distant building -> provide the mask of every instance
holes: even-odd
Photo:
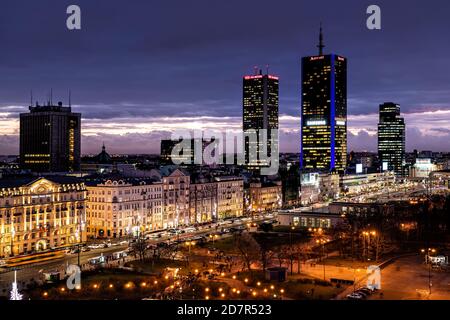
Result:
[[[315,203],[327,201],[339,198],[341,192],[340,185],[340,178],[339,174],[335,173],[328,173],[312,172],[310,173],[303,173],[301,176],[300,197],[302,205],[310,205]]]
[[[248,190],[250,207],[250,214],[264,213],[263,212],[276,210],[281,208],[283,203],[282,198],[282,184],[280,180],[275,182],[269,182],[265,183],[257,182],[251,182]]]
[[[391,102],[387,102],[380,105],[379,110],[378,139],[378,153],[382,171],[391,170],[389,171],[394,171],[397,176],[405,176],[405,124],[404,120],[400,115],[400,105]]]
[[[189,225],[191,220],[190,215],[190,175],[183,170],[174,166],[169,166],[161,168],[163,192],[163,213],[162,222],[163,220],[162,229],[178,227],[185,225]]]
[[[327,229],[335,227],[338,225],[345,223],[343,218],[340,213],[330,213],[327,207],[323,207],[325,208],[316,209],[313,211],[287,210],[279,211],[277,215],[277,219],[280,225],[291,226],[296,226],[307,229],[312,228],[320,228]]]
[[[217,183],[217,218],[220,219],[235,217],[241,217],[244,213],[244,182],[242,178],[234,176],[222,176],[214,178]]]
[[[63,107],[60,101],[57,106],[50,105],[44,106],[35,105],[29,107],[30,112],[20,114],[20,164],[22,169],[29,169],[35,172],[65,172],[78,171],[80,167],[81,122],[81,113],[72,113],[71,107]]]
[[[302,57],[302,98],[301,121],[301,146],[300,165],[301,169],[326,172],[333,171],[344,172],[347,165],[347,58],[334,54],[324,55],[322,50],[324,46],[322,42],[322,29],[320,33],[319,56]]]
[[[433,163],[431,159],[429,158],[417,158],[415,164],[410,167],[410,172],[409,176],[410,178],[421,179],[428,179],[431,173],[435,171],[444,170],[445,163]]]
[[[190,196],[189,200],[190,214],[190,224],[208,222],[217,219],[217,189],[218,183],[209,179],[199,178],[195,182],[191,181],[189,194]]]
[[[86,189],[84,183],[74,177],[56,176],[49,177],[28,177],[0,180],[0,258],[37,252],[53,248],[62,248],[80,244],[86,241],[85,216]]]
[[[258,74],[244,76],[243,83],[243,124],[244,140],[245,164],[250,168],[256,169],[270,165],[268,160],[274,152],[278,153],[278,135],[272,140],[272,133],[278,129],[279,89],[279,78],[275,76],[268,74],[263,75],[261,69]],[[261,140],[259,134],[266,130],[267,142]],[[257,134],[257,139],[245,135],[253,131]],[[263,151],[266,147],[266,152]]]
[[[396,180],[395,175],[391,172],[385,172],[381,173],[361,174],[346,175],[340,177],[340,184],[341,192],[347,195],[358,195],[364,193],[376,192],[394,184]]]

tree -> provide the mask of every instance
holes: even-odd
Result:
[[[138,255],[140,260],[142,261],[145,258],[147,250],[148,250],[148,246],[146,242],[145,238],[140,235],[136,238],[135,242],[132,243],[132,248],[136,255],[137,254]]]
[[[260,246],[252,236],[247,232],[243,233],[235,234],[234,237],[235,244],[246,267],[251,274],[252,272],[251,265],[253,261],[257,260],[260,250]]]

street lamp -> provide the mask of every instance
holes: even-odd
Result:
[[[190,267],[190,260],[191,250],[191,246],[194,246],[196,244],[195,241],[187,241],[186,244],[188,246],[189,250],[188,260],[188,264]]]
[[[429,291],[429,295],[431,295],[431,289],[432,285],[431,276],[431,261],[429,261],[429,257],[430,253],[434,253],[437,251],[433,248],[430,248],[426,249],[421,249],[421,252],[425,254],[425,263],[427,263],[429,267],[428,270],[428,281]]]
[[[326,281],[326,274],[324,256],[325,258],[325,253],[324,246],[328,241],[323,239],[319,239],[315,241],[317,242],[315,243],[323,245],[322,246],[322,259],[323,269],[324,281]]]

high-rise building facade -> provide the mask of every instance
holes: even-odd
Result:
[[[322,31],[320,33],[319,55],[302,57],[302,78],[301,143],[301,168],[322,171],[333,171],[342,172],[346,169],[347,161],[347,58],[334,54],[324,55],[322,51],[323,47],[322,40]]]
[[[380,164],[383,171],[386,170],[394,171],[397,176],[403,176],[405,173],[405,124],[404,120],[400,115],[400,105],[391,102],[387,102],[380,105],[379,110],[378,139],[378,152]]]
[[[60,101],[57,106],[49,104],[45,106],[38,105],[29,107],[30,112],[20,114],[20,163],[22,169],[29,169],[35,172],[65,172],[76,171],[80,169],[81,124],[81,113],[72,113],[71,107],[63,107]]]
[[[278,120],[279,98],[279,78],[275,76],[268,74],[263,75],[260,69],[259,74],[244,76],[243,83],[243,123],[245,160],[245,164],[249,167],[257,168],[270,165],[268,158],[272,155],[272,152],[278,152]],[[266,130],[267,141],[263,141],[260,136],[264,131],[261,130]],[[257,139],[250,139],[251,133],[256,131]]]

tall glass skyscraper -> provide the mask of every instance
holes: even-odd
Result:
[[[378,150],[379,160],[383,170],[389,170],[394,171],[397,176],[403,176],[405,172],[404,170],[405,160],[405,124],[404,120],[400,115],[400,105],[391,102],[387,102],[380,105],[379,110],[378,139]]]
[[[308,170],[343,172],[346,168],[347,162],[347,58],[334,54],[323,55],[322,29],[320,30],[319,55],[302,57],[302,84],[301,141],[301,168]]]
[[[273,129],[278,130],[279,89],[279,78],[275,76],[268,74],[263,75],[261,69],[258,74],[252,75],[244,76],[243,83],[243,127],[245,142],[245,164],[249,167],[258,168],[269,165],[268,161],[261,155],[264,155],[263,148],[267,148],[267,155],[270,156],[272,151],[278,152],[278,134],[273,140],[271,134]],[[258,135],[258,141],[245,138],[245,134],[251,130],[255,130]],[[267,144],[259,138],[259,134],[261,129],[267,130]],[[250,153],[258,156],[254,158],[249,157]]]

